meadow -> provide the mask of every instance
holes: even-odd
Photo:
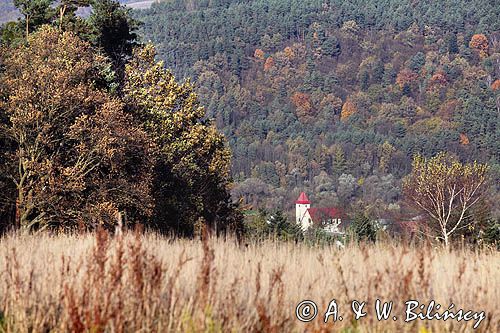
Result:
[[[183,240],[162,237],[155,234],[127,233],[115,237],[102,231],[93,234],[52,236],[46,235],[26,236],[11,234],[0,239],[0,332],[342,332],[497,332],[500,324],[499,292],[500,270],[500,253],[492,249],[473,250],[465,248],[448,250],[426,246],[414,247],[387,242],[374,245],[351,245],[341,249],[271,241],[238,245],[233,239]],[[456,309],[484,311],[485,317],[474,330],[474,320],[416,320],[404,322],[406,300],[416,300],[426,304],[433,299],[445,309],[453,302]],[[296,308],[300,301],[308,299],[317,303],[318,316],[306,324],[296,319]],[[377,321],[374,308],[376,299],[395,302],[389,320]],[[332,298],[336,300],[338,314],[343,320],[323,322],[325,312]],[[351,308],[352,300],[365,301],[366,316],[355,321]]]

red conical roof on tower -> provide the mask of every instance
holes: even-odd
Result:
[[[303,192],[302,191],[298,198],[296,202],[296,204],[310,204],[310,202],[307,196],[307,195]]]

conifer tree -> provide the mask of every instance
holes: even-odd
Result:
[[[91,41],[97,46],[102,49],[111,60],[115,69],[118,73],[120,79],[122,76],[124,68],[126,62],[132,54],[132,49],[136,44],[137,36],[135,32],[139,25],[139,21],[132,18],[130,14],[130,10],[123,6],[118,1],[112,0],[93,0],[92,5],[92,13],[88,20],[92,30]]]

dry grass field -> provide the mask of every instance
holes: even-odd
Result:
[[[91,235],[79,236],[6,236],[0,240],[0,332],[277,332],[472,332],[474,321],[440,320],[415,320],[405,324],[405,301],[413,299],[426,303],[433,299],[446,309],[452,303],[465,310],[485,311],[485,317],[475,332],[498,332],[500,315],[500,253],[493,250],[472,251],[467,249],[449,251],[430,248],[415,248],[390,244],[348,247],[342,250],[272,242],[239,246],[235,242],[215,239],[206,242],[168,239],[151,234],[142,235],[130,233],[120,237],[111,237],[103,232]],[[318,306],[318,317],[307,323],[302,323],[294,317],[297,304],[304,299],[313,300]],[[377,321],[373,304],[377,299],[395,301],[390,320]],[[336,300],[342,320],[323,322],[324,313],[331,299]],[[366,301],[367,316],[355,321],[351,309],[351,300]]]

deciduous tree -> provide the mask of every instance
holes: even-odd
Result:
[[[240,218],[231,201],[228,190],[230,179],[229,173],[230,153],[225,139],[205,117],[205,110],[201,106],[190,82],[178,83],[172,73],[164,68],[162,62],[155,62],[155,48],[151,45],[136,49],[132,59],[126,67],[125,99],[129,107],[129,111],[142,125],[145,130],[151,135],[156,146],[154,190],[155,204],[155,220],[163,230],[176,232],[181,234],[192,235],[194,231],[194,224],[201,219],[213,230],[221,231],[230,228],[239,229]]]
[[[97,55],[88,43],[84,42],[70,32],[62,33],[46,25],[40,31],[30,35],[26,44],[12,49],[6,54],[3,65],[5,69],[1,81],[3,92],[7,97],[2,106],[8,118],[6,133],[14,148],[14,154],[9,175],[15,185],[16,221],[23,230],[42,229],[49,227],[68,228],[78,224],[90,228],[98,223],[114,224],[118,212],[124,212],[131,218],[139,219],[150,215],[151,209],[149,192],[150,176],[149,139],[141,129],[135,126],[132,118],[124,113],[122,103],[98,88],[95,83],[100,80],[100,69],[106,65],[104,58]]]
[[[473,49],[477,50],[482,58],[486,57],[488,54],[489,45],[487,37],[483,34],[476,34],[474,35],[473,35],[470,42],[469,41],[469,46]]]
[[[469,216],[471,208],[485,195],[488,165],[479,163],[463,164],[443,152],[434,157],[427,159],[419,155],[415,156],[413,163],[413,171],[404,179],[403,188],[409,203],[425,213],[430,219],[430,226],[435,229],[446,246],[450,244],[450,239],[454,232],[468,226],[465,222]]]
[[[346,120],[352,115],[356,113],[357,111],[357,109],[355,103],[349,98],[348,98],[342,107],[341,116],[341,120],[345,121]]]

